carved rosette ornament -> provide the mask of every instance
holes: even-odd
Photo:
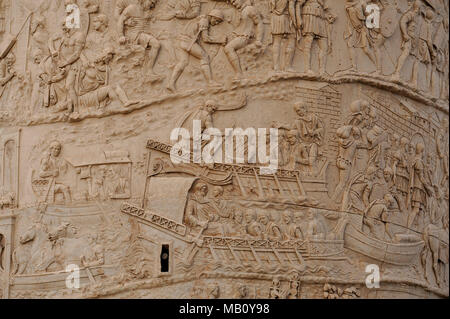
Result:
[[[448,1],[438,0],[167,0],[78,0],[58,1],[4,0],[0,2],[0,297],[5,298],[260,298],[286,299],[420,298],[449,298],[449,40]]]

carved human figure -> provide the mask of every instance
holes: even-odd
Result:
[[[291,279],[289,282],[289,287],[286,296],[287,299],[297,299],[300,297],[300,293],[301,285],[300,280],[297,278],[291,278]]]
[[[273,0],[269,2],[271,14],[271,30],[273,41],[273,66],[275,73],[282,70],[285,71],[294,72],[292,64],[295,53],[296,39],[296,32],[295,28],[296,22],[295,10],[296,0]],[[282,44],[283,40],[285,40],[285,48],[283,53]]]
[[[0,59],[0,98],[2,97],[6,89],[6,85],[17,75],[16,71],[14,71],[13,66],[16,60],[14,54],[11,52],[7,54],[5,58]]]
[[[5,191],[0,185],[0,209],[7,208],[13,206],[15,201],[15,193],[11,191]]]
[[[362,173],[357,174],[350,182],[348,187],[344,195],[341,210],[344,211],[355,211],[360,214],[364,213],[364,212],[369,205],[369,199],[372,191],[374,178],[375,178],[377,170],[375,166],[369,166],[364,174]]]
[[[69,164],[60,156],[62,147],[58,141],[54,141],[50,144],[48,153],[41,159],[39,177],[44,178],[50,178],[49,191],[53,191],[53,194],[62,193],[64,197],[65,202],[71,202],[71,192],[70,188],[67,184],[65,177],[69,168]]]
[[[163,20],[169,20],[174,18],[179,19],[193,19],[199,16],[200,14],[201,5],[200,0],[177,0],[173,3],[169,3],[169,7],[171,8],[171,12],[166,16],[168,17],[163,17]]]
[[[68,27],[65,20],[61,22],[62,34],[50,38],[49,43],[50,58],[51,70],[44,67],[44,71],[51,71],[46,80],[48,85],[65,80],[61,87],[60,91],[64,91],[67,96],[64,100],[68,102],[67,108],[69,112],[78,112],[78,95],[76,91],[76,80],[80,65],[79,61],[81,53],[84,47],[86,38],[84,34],[78,29]]]
[[[177,81],[188,64],[190,55],[200,61],[200,67],[206,80],[209,85],[218,85],[213,79],[210,62],[210,58],[208,54],[202,46],[200,41],[211,44],[218,44],[225,45],[226,41],[225,37],[209,35],[211,26],[215,26],[223,22],[224,18],[223,14],[220,10],[214,9],[207,15],[203,15],[188,23],[178,36],[177,46],[178,48],[178,62],[174,69],[166,88],[173,92]]]
[[[356,72],[358,71],[356,56],[356,49],[361,48],[368,58],[373,62],[376,67],[376,72],[381,75],[381,65],[379,47],[378,43],[380,40],[380,34],[368,29],[366,25],[367,13],[365,5],[359,1],[355,0],[347,0],[346,7],[345,6],[348,20],[346,32],[344,34],[344,39],[346,39],[349,50],[351,65],[351,71]],[[370,48],[373,48],[374,52],[371,52]]]
[[[413,76],[411,80],[413,86],[418,87],[418,62],[424,63],[427,69],[426,76],[426,87],[427,91],[432,89],[431,85],[432,75],[432,62],[435,58],[435,51],[433,45],[433,29],[434,13],[432,9],[428,8],[425,12],[425,18],[423,22],[420,27],[419,33],[418,46],[415,58],[416,57],[413,68]]]
[[[301,17],[296,25],[301,29],[303,39],[305,70],[308,74],[314,74],[311,67],[311,62],[312,46],[315,39],[317,41],[319,48],[318,58],[319,64],[319,73],[324,75],[326,68],[326,56],[331,48],[330,30],[328,27],[327,23],[335,21],[333,20],[328,12],[328,7],[324,4],[325,0],[300,0],[297,9],[297,17]]]
[[[357,150],[367,147],[365,143],[361,139],[361,129],[356,126],[346,125],[339,128],[336,133],[337,134],[339,147],[336,165],[339,171],[339,182],[332,197],[336,203],[340,203],[342,199],[342,193],[350,179],[352,171],[352,167],[354,166],[354,161]]]
[[[306,223],[305,238],[308,239],[325,239],[326,237],[327,232],[326,227],[323,223],[317,216],[317,212],[313,208],[309,208],[306,214]]]
[[[262,229],[262,233],[261,235],[263,239],[268,239],[276,241],[280,241],[282,238],[282,232],[280,228],[275,222],[270,219],[270,214],[265,211],[262,211],[258,212],[258,221],[260,224]]]
[[[261,226],[256,220],[256,214],[254,210],[250,209],[248,209],[244,214],[244,220],[245,230],[247,237],[254,238],[258,238],[262,235],[263,230]]]
[[[437,184],[441,186],[448,185],[449,179],[449,125],[448,119],[444,118],[441,122],[440,128],[436,137],[436,151],[438,159],[438,167],[439,175],[437,175],[442,177]]]
[[[432,77],[432,88],[437,84],[438,88],[438,95],[440,99],[444,100],[448,99],[448,84],[449,56],[449,44],[448,40],[449,28],[449,21],[445,14],[441,17],[442,21],[438,26],[433,38],[433,45],[435,54],[432,60],[433,68],[438,74],[438,78],[436,81],[435,77]]]
[[[281,218],[282,222],[281,228],[283,236],[283,240],[299,240],[303,239],[303,234],[299,224],[295,223],[293,219],[293,215],[292,212],[288,211],[284,211],[282,214]]]
[[[363,225],[367,227],[370,234],[374,237],[381,240],[392,240],[393,236],[390,231],[388,220],[390,212],[396,205],[395,200],[391,194],[385,194],[384,198],[373,201],[365,210],[363,220]]]
[[[79,77],[79,92],[80,96],[79,100],[80,104],[83,108],[95,107],[102,108],[111,100],[119,100],[125,108],[138,102],[130,101],[125,92],[119,84],[114,85],[110,84],[110,69],[109,65],[114,55],[114,51],[110,44],[110,39],[107,37],[106,32],[108,25],[108,18],[104,14],[99,14],[93,19],[92,23],[93,31],[88,34],[86,42],[86,47],[82,55],[83,65]]]
[[[187,224],[193,227],[198,226],[204,227],[207,225],[209,218],[206,212],[202,208],[202,203],[205,203],[207,192],[208,194],[208,189],[207,185],[202,183],[198,183],[195,188],[194,193],[189,196],[190,197],[186,207],[185,216],[186,225]]]
[[[237,290],[234,297],[236,299],[249,299],[249,296],[250,294],[248,286],[241,284],[237,289]]]
[[[269,290],[269,299],[284,299],[284,293],[281,288],[281,283],[279,279],[275,277],[272,281],[272,284]]]
[[[409,184],[410,176],[409,172],[410,170],[409,166],[408,149],[409,141],[405,136],[400,139],[399,147],[394,154],[394,160],[392,168],[393,172],[393,184],[395,185],[397,193],[401,200],[402,205],[405,209],[407,205],[406,201],[409,190]]]
[[[307,148],[303,143],[299,142],[298,134],[298,130],[288,130],[285,135],[286,143],[284,143],[282,150],[284,164],[284,168],[290,170],[295,170],[308,171],[310,167],[309,154]]]
[[[400,73],[407,59],[410,55],[417,56],[418,46],[416,34],[417,20],[419,16],[421,7],[421,3],[419,0],[415,0],[411,8],[401,17],[400,22],[400,26],[402,37],[402,42],[401,46],[402,52],[398,59],[396,69],[392,77],[393,81],[400,81]],[[411,82],[417,83],[417,79],[418,65],[415,60]]]
[[[230,236],[235,237],[242,237],[245,233],[245,228],[243,224],[243,213],[241,210],[235,209],[232,216],[232,220],[228,223],[228,230],[227,234]]]
[[[240,24],[233,33],[232,38],[225,47],[224,51],[238,79],[242,77],[243,73],[239,57],[237,51],[249,45],[254,41],[254,45],[258,48],[261,48],[264,35],[264,26],[262,16],[256,7],[252,4],[251,0],[230,0],[231,4],[238,10],[239,10],[241,15]]]
[[[118,22],[118,30],[120,37],[118,42],[122,45],[126,43],[133,44],[141,46],[145,49],[150,49],[149,51],[148,58],[149,74],[151,78],[160,78],[160,76],[155,73],[154,68],[161,46],[161,42],[157,39],[146,30],[147,21],[150,17],[150,12],[156,6],[157,0],[137,0],[137,3],[131,3],[123,9],[119,8],[117,12],[121,12]]]
[[[425,147],[424,143],[416,143],[416,155],[410,171],[409,190],[409,199],[408,204],[410,205],[411,209],[408,219],[407,226],[409,230],[410,230],[415,221],[416,217],[421,210],[424,215],[428,196],[432,196],[433,192],[431,186],[425,176],[425,170],[426,168],[423,159],[423,155]],[[422,216],[423,218],[426,216]]]

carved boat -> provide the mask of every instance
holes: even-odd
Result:
[[[181,174],[200,177],[203,180],[214,185],[222,185],[233,184],[237,186],[240,191],[240,195],[241,199],[258,201],[284,203],[301,204],[305,204],[313,206],[320,204],[314,199],[315,195],[328,194],[326,178],[325,176],[329,163],[327,159],[320,159],[316,174],[312,174],[295,170],[278,169],[272,174],[261,173],[262,168],[256,165],[214,163],[213,165],[202,165],[191,162],[187,163],[173,164],[170,159],[171,145],[152,140],[148,140],[147,147],[149,151],[156,151],[163,154],[152,161],[151,169],[148,173],[148,177],[169,175],[174,174]]]
[[[31,274],[15,275],[11,277],[11,288],[16,291],[24,290],[47,289],[57,289],[66,288],[66,280],[70,273],[65,271],[56,271],[54,272]],[[80,285],[84,285],[88,283],[96,283],[96,278],[105,274],[103,266],[95,266],[88,269],[82,266],[79,270],[80,280]]]
[[[256,264],[260,266],[269,265],[274,263],[282,266],[288,264],[292,264],[297,265],[302,264],[307,260],[347,260],[347,257],[343,256],[344,250],[344,230],[347,223],[347,219],[342,219],[335,228],[335,235],[333,239],[317,239],[311,238],[303,240],[273,241],[275,240],[225,237],[211,236],[199,236],[195,238],[187,234],[187,227],[180,223],[129,203],[122,203],[121,212],[134,217],[140,222],[156,230],[161,231],[190,245],[191,249],[186,250],[186,259],[189,260],[192,251],[196,248],[209,251],[215,262],[229,264],[233,265]],[[146,239],[144,235],[142,239]]]
[[[397,265],[410,265],[422,250],[424,246],[424,242],[420,241],[412,243],[391,243],[379,240],[368,236],[357,229],[352,224],[348,224],[345,230],[344,237],[344,247],[361,254],[386,263]]]

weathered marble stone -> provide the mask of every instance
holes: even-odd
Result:
[[[87,0],[0,0],[0,297],[5,298],[278,298],[448,298],[449,284],[449,121],[449,25],[447,0]]]

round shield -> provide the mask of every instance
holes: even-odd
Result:
[[[396,7],[392,5],[387,5],[381,13],[380,20],[380,27],[382,35],[386,38],[388,38],[392,36],[399,25],[399,21],[400,19],[399,14]]]

